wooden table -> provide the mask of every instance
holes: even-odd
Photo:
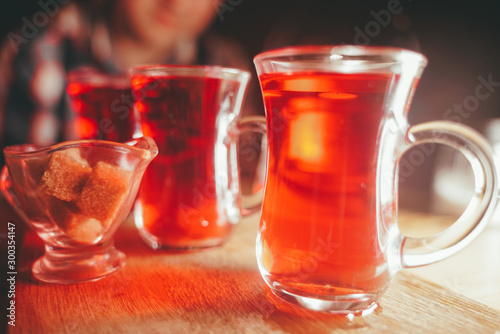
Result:
[[[268,293],[258,271],[254,249],[258,218],[254,216],[243,220],[236,226],[230,239],[224,246],[195,252],[152,252],[140,239],[131,221],[126,222],[116,234],[116,246],[127,255],[127,265],[118,273],[96,282],[73,285],[53,285],[36,281],[31,274],[31,266],[34,260],[43,254],[43,244],[33,232],[26,233],[18,261],[16,288],[16,327],[8,326],[9,333],[266,333],[329,333],[333,331],[353,333],[500,333],[500,277],[498,260],[495,268],[483,274],[476,269],[483,268],[477,259],[489,252],[481,246],[486,241],[495,246],[499,258],[500,231],[486,231],[476,243],[447,263],[433,265],[424,270],[413,272],[409,270],[398,273],[390,288],[380,301],[380,307],[371,315],[350,320],[345,317],[301,317],[276,308],[266,297]],[[406,225],[411,232],[412,224],[423,217],[406,215]]]
[[[429,280],[459,294],[484,304],[500,311],[500,224],[496,223],[487,227],[483,233],[465,249],[454,256],[442,261],[428,266],[407,270],[407,272],[415,274],[422,278]],[[405,234],[419,236],[437,232],[444,229],[453,222],[455,217],[436,216],[410,212],[403,212],[400,216],[403,221],[400,225]]]

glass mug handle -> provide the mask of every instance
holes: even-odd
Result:
[[[229,134],[227,138],[226,144],[228,147],[228,162],[229,190],[235,195],[240,193],[238,162],[238,157],[236,145],[236,138],[239,138],[243,133],[250,132],[256,132],[266,136],[266,120],[264,116],[248,116],[241,119],[233,121],[230,126]],[[243,196],[244,197],[259,197],[258,203],[254,203],[255,199],[250,200],[253,204],[249,207],[242,207],[240,202],[238,205],[240,213],[243,217],[250,215],[259,211],[262,203],[262,191],[260,191],[256,194]],[[264,164],[261,168],[265,168]]]
[[[428,237],[418,238],[400,236],[402,240],[400,251],[401,268],[408,268],[426,265],[445,259],[466,247],[485,227],[489,218],[493,212],[498,198],[498,182],[493,159],[493,152],[487,141],[479,134],[473,130],[459,124],[447,121],[432,121],[410,127],[404,140],[408,146],[400,153],[400,157],[406,151],[415,146],[426,143],[435,143],[447,145],[460,151],[468,159],[474,173],[475,193],[465,211],[449,228],[442,232]]]

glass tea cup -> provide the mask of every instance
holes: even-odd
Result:
[[[142,137],[124,144],[98,140],[86,140],[70,141],[43,148],[28,144],[9,146],[4,149],[6,163],[0,177],[0,189],[9,203],[17,212],[37,233],[45,244],[45,254],[33,264],[32,271],[35,277],[42,281],[53,283],[74,283],[98,280],[120,269],[125,263],[125,255],[114,248],[113,236],[117,228],[130,211],[145,169],[157,153],[157,148],[152,138]]]
[[[68,84],[66,90],[69,96],[71,108],[75,114],[74,125],[75,136],[79,139],[100,139],[118,142],[124,142],[141,136],[139,119],[133,108],[134,101],[130,85],[130,79],[125,75],[101,73],[91,68],[80,68],[69,72],[68,77]]]
[[[159,154],[145,173],[134,209],[136,225],[144,241],[153,249],[168,248],[185,249],[217,246],[224,242],[231,232],[232,225],[238,222],[242,216],[257,212],[260,208],[260,202],[249,208],[242,208],[241,203],[242,197],[240,184],[238,154],[238,135],[246,131],[265,133],[265,117],[257,116],[240,119],[239,114],[250,74],[242,70],[212,66],[179,66],[159,65],[134,68],[130,71],[133,92],[136,100],[135,107],[140,115],[143,133],[155,140],[159,148]]]
[[[449,122],[438,121],[409,126],[406,117],[413,94],[427,61],[423,54],[396,48],[349,46],[304,46],[274,50],[257,55],[254,60],[259,78],[266,110],[268,139],[268,154],[266,182],[256,249],[259,268],[264,280],[278,301],[295,308],[328,313],[353,314],[368,314],[376,308],[378,299],[387,289],[393,276],[401,269],[425,265],[444,259],[462,249],[476,237],[492,214],[497,198],[498,183],[490,147],[483,137],[468,127]],[[444,144],[460,151],[468,158],[474,172],[476,192],[463,215],[447,231],[425,238],[412,238],[401,235],[397,222],[397,179],[400,157],[410,148],[428,142]]]

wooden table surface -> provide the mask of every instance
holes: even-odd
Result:
[[[127,265],[115,274],[96,282],[71,285],[56,285],[39,282],[31,276],[31,266],[34,260],[43,254],[43,243],[33,232],[26,232],[17,262],[16,293],[16,327],[7,326],[9,333],[271,333],[329,333],[333,331],[359,333],[500,333],[500,270],[499,260],[500,230],[486,230],[475,243],[452,259],[423,269],[403,271],[397,274],[390,288],[380,301],[380,307],[371,315],[350,320],[340,316],[318,317],[299,316],[276,308],[266,297],[268,293],[257,269],[254,246],[258,223],[258,215],[243,220],[236,226],[230,239],[221,247],[192,252],[153,252],[141,241],[131,221],[124,223],[116,234],[116,246],[127,255]],[[414,214],[405,214],[405,230],[410,232],[418,230],[424,217]],[[433,227],[446,224],[446,219],[434,218]],[[496,263],[489,262],[482,257],[494,258],[492,251],[496,252]],[[13,219],[10,215],[2,215],[2,220]]]
[[[440,262],[427,266],[407,270],[407,272],[415,274],[471,299],[477,301],[500,311],[500,223],[496,220],[488,226],[482,234],[466,248],[454,256]],[[417,236],[437,232],[449,226],[454,220],[450,217],[444,216],[440,217],[408,212],[404,212],[400,215],[402,231],[407,235],[411,234]]]

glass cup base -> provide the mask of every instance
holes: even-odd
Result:
[[[113,273],[122,268],[125,264],[125,255],[116,249],[111,242],[110,243],[86,247],[85,249],[79,248],[75,249],[46,246],[46,253],[34,263],[32,267],[32,271],[34,276],[41,281],[49,283],[68,284],[79,283],[99,280]]]
[[[312,295],[282,286],[276,282],[273,284],[267,284],[272,294],[268,294],[268,299],[280,309],[284,308],[295,312],[322,315],[343,315],[349,318],[355,316],[363,316],[371,314],[379,305],[375,302],[377,295],[359,293],[335,296],[328,296],[328,298],[322,298],[318,295]]]
[[[151,249],[156,250],[164,249],[165,250],[191,250],[207,248],[220,246],[227,240],[227,236],[222,237],[198,239],[186,239],[166,240],[155,236],[141,228],[138,228],[138,232],[142,239]]]

